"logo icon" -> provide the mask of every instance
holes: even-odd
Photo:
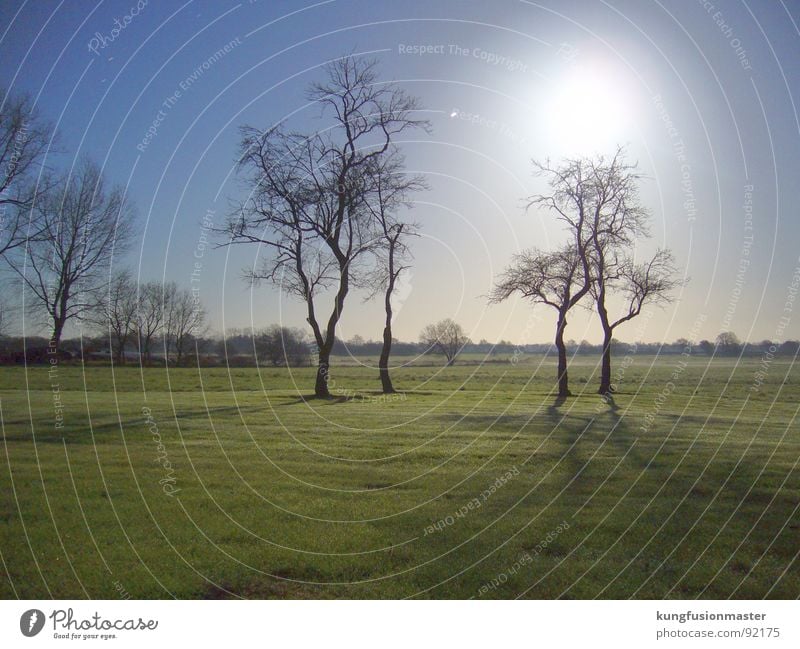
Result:
[[[22,614],[20,621],[20,629],[23,635],[27,637],[32,637],[37,635],[43,628],[45,621],[45,615],[41,610],[35,609],[30,609]]]

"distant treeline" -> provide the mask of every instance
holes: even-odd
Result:
[[[691,344],[687,340],[680,339],[670,343],[646,342],[630,343],[616,340],[612,341],[612,350],[624,354],[635,348],[636,353],[649,354],[682,354],[689,346],[692,354],[712,356],[737,356],[741,353],[748,354],[759,354],[770,351],[770,347],[775,347],[774,353],[784,355],[794,355],[800,347],[800,341],[795,340],[778,343],[766,340],[752,343],[738,343],[734,345],[722,345],[706,340]],[[483,340],[477,343],[467,343],[462,350],[461,354],[510,355],[522,353],[541,354],[554,351],[554,343],[541,343],[518,345],[505,341],[494,343]],[[337,338],[334,348],[334,355],[370,356],[380,353],[381,343],[376,341],[342,341]],[[602,353],[603,344],[593,344],[586,341],[581,342],[569,341],[566,345],[569,354],[586,355],[593,355]],[[415,355],[426,353],[426,344],[395,341],[393,345],[393,353],[399,355]]]
[[[278,367],[285,366],[298,367],[315,365],[316,350],[311,338],[301,329],[272,325],[260,330],[230,330],[226,336],[209,336],[193,338],[186,343],[188,350],[180,361],[180,365],[226,365],[247,367],[256,365]],[[731,357],[771,353],[776,356],[795,357],[800,349],[800,340],[791,340],[779,343],[767,340],[747,343],[739,342],[735,335],[724,334],[715,341],[704,340],[694,343],[682,338],[669,343],[629,343],[613,340],[613,348],[616,353],[659,354],[684,354],[688,347],[693,355]],[[109,347],[108,336],[63,339],[58,352],[59,361],[82,360],[88,362],[114,361],[119,364],[140,362],[137,341],[130,340],[121,356]],[[0,336],[0,364],[49,363],[53,353],[49,339],[42,337],[16,337]],[[516,345],[508,341],[493,343],[483,340],[477,343],[468,343],[463,347],[462,354],[475,354],[500,360],[523,353],[528,354],[555,353],[554,345],[550,343]],[[382,342],[361,339],[357,337],[347,341],[336,338],[332,353],[337,356],[377,356],[381,353]],[[178,364],[177,355],[162,339],[153,341],[150,359],[142,362],[146,365]],[[402,356],[416,356],[433,353],[424,343],[394,340],[393,353]],[[567,341],[567,350],[572,355],[599,355],[603,345],[586,342]]]

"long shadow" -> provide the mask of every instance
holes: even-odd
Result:
[[[530,552],[540,550],[546,566],[556,574],[569,575],[568,581],[573,582],[579,573],[573,573],[571,563],[576,555],[595,558],[608,547],[605,539],[599,549],[588,535],[599,521],[598,532],[609,528],[610,522],[603,522],[613,509],[613,520],[626,524],[636,515],[625,513],[626,505],[622,498],[630,484],[621,478],[628,475],[638,475],[649,459],[638,454],[636,446],[632,446],[634,434],[624,415],[624,411],[613,397],[603,398],[597,396],[588,419],[571,414],[566,399],[558,398],[547,409],[548,416],[553,422],[550,450],[540,458],[544,463],[540,468],[551,473],[538,496],[540,508],[547,510],[540,525],[527,536],[525,548]],[[545,547],[537,546],[541,540],[561,519],[568,521],[571,528]],[[534,594],[541,588],[548,589],[548,576],[530,592]],[[573,591],[567,590],[563,597],[573,597]],[[588,395],[583,395],[583,413]],[[585,527],[580,525],[582,518],[586,523]]]
[[[725,431],[732,433],[727,447],[719,438],[710,443],[703,443],[703,428],[694,424],[702,416],[687,417],[682,413],[658,412],[655,419],[644,428],[642,412],[635,416],[630,436],[641,440],[636,448],[646,470],[642,478],[655,500],[644,515],[657,523],[658,535],[645,552],[665,559],[660,580],[673,596],[722,598],[731,596],[730,583],[743,585],[749,596],[760,597],[774,583],[771,576],[757,584],[758,565],[752,561],[763,550],[775,563],[774,574],[780,574],[782,568],[791,566],[796,556],[796,535],[777,535],[773,525],[756,526],[753,522],[773,516],[774,520],[787,521],[796,513],[798,479],[793,485],[757,472],[767,467],[771,457],[765,449],[760,453],[754,448],[745,456],[746,443],[752,433],[748,423],[742,423],[737,430],[727,428],[735,425],[734,414],[729,415]],[[721,543],[723,538],[726,543],[736,543],[735,554],[730,554],[725,562],[715,562],[715,543]],[[721,571],[712,581],[698,585],[697,573],[707,565]],[[681,549],[670,555],[675,548],[684,548],[684,537],[693,548],[685,555]],[[736,431],[744,431],[744,438],[736,444]],[[695,559],[697,564],[688,575],[685,571]],[[733,592],[735,597],[745,594],[740,590]]]
[[[680,583],[677,579],[688,564],[680,554],[670,554],[674,544],[699,525],[696,536],[716,532],[712,515],[698,516],[714,490],[713,485],[719,484],[721,476],[706,470],[702,484],[691,486],[700,474],[697,462],[689,455],[678,469],[678,461],[687,447],[681,441],[675,449],[670,449],[671,442],[665,439],[673,426],[669,418],[659,421],[649,430],[641,430],[641,412],[628,410],[617,401],[619,395],[603,399],[603,408],[598,405],[591,429],[594,433],[563,453],[564,461],[571,464],[562,466],[562,483],[569,485],[563,494],[581,507],[575,521],[591,511],[592,527],[599,522],[599,537],[611,530],[616,535],[627,529],[622,545],[610,553],[629,573],[602,593],[603,597],[628,596],[632,590],[623,584],[633,576],[643,579],[657,569],[659,574],[649,583],[665,588]],[[684,582],[677,591],[688,596],[699,594],[697,589],[691,590]],[[593,467],[595,450],[607,463]],[[756,508],[750,517],[763,513],[763,509]],[[730,468],[723,465],[719,472],[724,475]],[[729,486],[737,493],[734,479]],[[606,546],[613,536],[603,541]],[[584,529],[584,537],[591,530]],[[602,552],[602,547],[591,552]]]
[[[256,406],[248,406],[234,405],[232,406],[220,406],[183,411],[179,411],[174,414],[170,412],[163,416],[163,420],[170,421],[176,419],[180,420],[203,419],[207,419],[209,415],[231,414],[246,413],[250,412],[255,413],[263,413],[264,407],[260,405]]]
[[[539,432],[547,433],[563,421],[572,424],[581,422],[585,424],[591,421],[590,417],[562,413],[559,408],[567,402],[567,397],[557,397],[553,403],[545,408],[538,405],[534,407],[530,413],[516,414],[469,414],[447,413],[437,415],[432,418],[444,423],[461,425],[465,427],[504,432],[521,432],[527,428],[537,428]],[[542,429],[542,424],[546,425]]]
[[[91,444],[97,442],[119,442],[120,429],[130,440],[140,434],[140,439],[149,438],[149,424],[142,415],[120,421],[111,414],[108,422],[99,423],[96,416],[92,416],[91,433],[88,419],[83,412],[80,421],[72,423],[69,416],[63,428],[55,430],[51,422],[44,423],[33,420],[36,427],[36,442],[42,444]],[[191,420],[207,420],[209,416],[224,416],[228,414],[263,413],[263,406],[223,406],[186,411],[156,413],[156,424],[163,428],[170,425],[176,420],[183,422]],[[31,422],[27,420],[6,422],[6,435],[0,435],[0,440],[7,442],[33,442],[33,436],[30,430]],[[24,428],[25,432],[9,432],[15,429]]]
[[[604,395],[601,397],[609,407],[610,411],[616,415],[617,415],[620,409],[618,404],[617,404],[613,394],[612,393]]]
[[[549,419],[555,423],[559,422],[563,420],[564,416],[559,410],[567,401],[567,397],[563,396],[557,396],[552,404],[548,406],[546,412]]]
[[[631,458],[639,468],[643,468],[651,461],[652,457],[641,453],[633,443],[637,438],[635,427],[630,425],[629,421],[632,415],[626,413],[612,393],[607,395],[595,395],[598,402],[593,420],[593,427],[595,436],[602,436],[603,448],[613,447],[621,458],[624,454],[630,462]]]
[[[301,395],[293,400],[281,403],[279,407],[284,407],[302,404],[315,404],[334,405],[351,401],[355,401],[360,400],[351,395],[346,395],[325,397],[321,397],[314,395]]]
[[[349,392],[348,394],[325,397],[319,397],[313,394],[307,395],[300,395],[296,398],[279,404],[279,408],[301,404],[310,404],[315,403],[327,405],[334,405],[344,403],[372,403],[376,404],[385,403],[391,403],[395,401],[403,400],[404,401],[414,396],[429,396],[434,393],[422,391],[409,391],[397,390],[391,394],[386,394],[379,390],[370,391]]]

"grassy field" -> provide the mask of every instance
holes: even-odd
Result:
[[[797,598],[800,594],[800,432],[797,422],[800,369],[787,361],[773,361],[759,391],[753,390],[758,361],[692,359],[682,368],[677,356],[617,358],[620,387],[613,405],[595,396],[597,357],[577,358],[570,369],[574,396],[561,404],[552,397],[553,359],[527,356],[519,364],[411,365],[394,371],[399,394],[388,401],[378,396],[376,370],[353,363],[334,369],[333,401],[306,400],[314,370],[83,368],[79,366],[0,368],[0,392],[3,436],[0,475],[0,595],[5,598],[219,598],[223,597],[470,598]]]

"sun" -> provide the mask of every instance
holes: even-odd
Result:
[[[546,100],[545,126],[548,134],[563,152],[572,155],[587,155],[602,152],[631,138],[633,112],[628,90],[623,78],[599,66],[579,66],[568,71],[554,83],[552,92]]]

